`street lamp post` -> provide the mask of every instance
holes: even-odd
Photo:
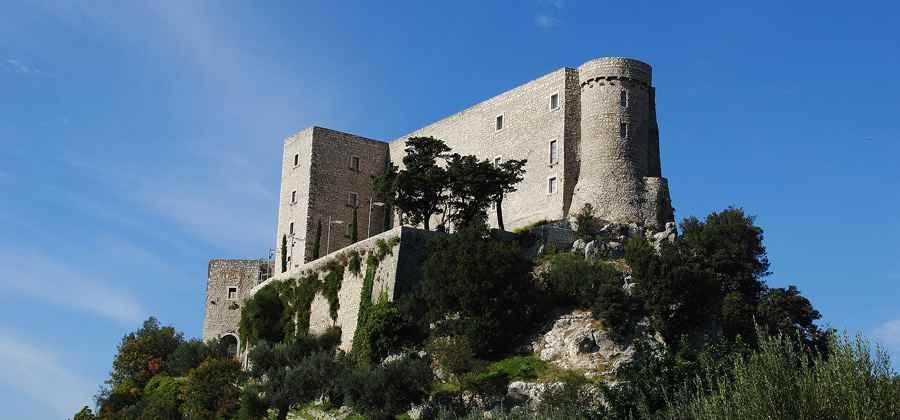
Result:
[[[371,235],[371,221],[373,205],[374,206],[382,207],[386,204],[382,202],[373,201],[372,197],[370,197],[370,203],[368,211],[367,226],[367,237],[368,239]]]
[[[326,242],[326,256],[330,251],[330,246],[332,227],[333,224],[341,224],[344,222],[340,220],[332,220],[332,216],[329,216],[327,241]]]

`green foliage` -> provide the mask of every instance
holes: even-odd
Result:
[[[209,358],[225,358],[229,356],[229,351],[226,344],[218,339],[213,339],[208,342],[204,342],[197,339],[192,339],[183,342],[170,354],[167,360],[167,372],[173,376],[185,376],[189,370],[198,366],[205,360]]]
[[[574,216],[576,228],[576,238],[588,241],[593,240],[600,231],[601,226],[600,221],[594,214],[594,207],[589,203],[585,203],[584,205]]]
[[[436,364],[442,371],[455,377],[471,371],[477,366],[477,361],[471,344],[467,337],[463,336],[436,336],[429,339],[426,346],[426,350]]]
[[[355,275],[361,275],[361,268],[362,260],[359,251],[355,250],[349,251],[349,255],[348,259],[347,268]]]
[[[352,244],[358,242],[358,206],[354,205],[352,209],[352,215],[350,229],[350,240]]]
[[[421,300],[426,310],[424,322],[436,324],[440,334],[465,336],[471,343],[477,355],[482,356],[499,353],[507,349],[522,328],[528,326],[533,314],[534,293],[530,278],[531,263],[525,259],[516,245],[493,240],[483,229],[466,229],[453,234],[436,238],[429,244],[429,252],[424,264],[424,280],[419,286],[417,298]]]
[[[186,418],[227,418],[233,416],[238,408],[240,389],[244,376],[238,361],[231,358],[226,359],[208,359],[188,374],[182,390],[183,406],[183,412]]]
[[[404,222],[413,225],[423,224],[425,230],[429,230],[431,216],[439,213],[441,206],[446,199],[446,189],[448,182],[447,171],[437,161],[443,158],[450,149],[443,141],[430,137],[412,137],[407,140],[403,162],[404,169],[398,172],[396,183],[396,191],[393,201],[400,210]]]
[[[421,402],[428,394],[433,378],[432,371],[428,360],[410,356],[376,366],[346,371],[341,377],[339,386],[342,391],[344,402],[367,419],[392,419],[397,415],[406,412],[411,404]]]
[[[499,231],[504,231],[505,229],[503,218],[502,205],[505,195],[513,192],[517,190],[516,185],[524,179],[526,159],[518,160],[511,159],[503,162],[496,166],[493,178],[489,184],[493,189],[493,199],[496,204],[496,212]]]
[[[280,250],[281,254],[281,271],[282,273],[286,272],[288,268],[287,255],[287,240],[286,235],[282,235],[281,248]]]
[[[285,318],[285,306],[279,294],[276,284],[269,284],[256,292],[246,303],[242,309],[239,325],[239,331],[242,343],[246,345],[260,341],[278,342],[283,340],[285,336],[285,324],[291,320]]]
[[[321,336],[300,335],[290,342],[273,344],[262,342],[252,348],[248,356],[250,363],[249,376],[253,379],[255,386],[247,387],[242,398],[255,406],[252,410],[248,408],[248,412],[259,412],[258,408],[263,404],[267,407],[276,410],[279,418],[283,419],[292,405],[303,403],[324,396],[331,398],[336,398],[335,378],[339,375],[343,365],[335,356],[335,350],[340,340],[340,329],[333,328]]]
[[[322,228],[322,222],[320,218],[317,223],[314,240],[312,254],[312,259],[318,259],[320,255],[321,244]]]
[[[140,390],[153,376],[166,370],[166,362],[170,355],[183,341],[183,335],[170,326],[161,327],[154,316],[145,321],[140,329],[123,337],[114,360],[109,384],[115,388],[125,384]],[[140,394],[138,390],[135,394]]]
[[[174,378],[163,375],[157,375],[148,382],[144,389],[141,414],[141,419],[181,419],[180,405],[181,403],[180,394],[181,382]]]
[[[671,401],[665,417],[675,419],[688,418],[701,420],[730,419],[876,419],[900,418],[900,380],[892,370],[888,356],[880,350],[874,354],[866,341],[858,336],[854,341],[844,337],[833,337],[830,343],[829,357],[798,351],[797,343],[785,336],[773,338],[762,337],[759,344],[760,350],[744,358],[737,359],[726,376],[707,371],[689,387],[688,398],[682,403]]]
[[[73,420],[95,420],[96,418],[94,415],[92,410],[87,406],[83,406],[83,407],[79,412],[74,415]]]
[[[291,281],[282,283],[282,289],[281,294],[283,299],[288,302],[285,314],[286,319],[285,324],[285,333],[284,337],[289,340],[296,335],[304,335],[308,332],[311,312],[311,306],[317,292],[322,289],[323,283],[319,278],[318,273],[312,272],[302,277],[295,282]]]
[[[454,225],[457,229],[478,224],[484,224],[487,219],[487,209],[491,204],[496,187],[496,169],[492,163],[486,160],[480,160],[473,155],[462,156],[455,153],[448,156],[447,163],[448,194],[445,213],[446,220]]]
[[[521,355],[506,358],[491,364],[486,367],[484,372],[489,373],[501,373],[507,377],[511,381],[529,381],[538,379],[545,376],[548,372],[552,370],[548,362],[541,360],[534,355]]]
[[[358,325],[362,331],[358,331],[359,343],[354,340],[354,346],[359,352],[359,361],[364,364],[376,364],[390,354],[397,353],[421,340],[423,333],[418,330],[413,323],[406,320],[394,304],[385,299],[381,299],[375,304],[370,306],[367,310],[364,322]]]
[[[372,292],[374,285],[374,274],[378,264],[369,262],[367,265],[362,287],[361,291],[359,309],[357,319],[357,324],[355,332],[351,351],[356,361],[360,362],[364,365],[373,360],[370,347],[369,348],[370,338],[366,336],[368,330],[364,327],[368,324],[368,320],[372,303]],[[374,253],[369,253],[369,259],[374,258]]]
[[[330,315],[333,320],[337,320],[338,313],[340,306],[338,296],[341,287],[344,274],[344,266],[336,263],[327,266],[328,273],[325,277],[322,286],[322,293],[329,303]]]

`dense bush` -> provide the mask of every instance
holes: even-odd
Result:
[[[522,329],[528,326],[532,315],[534,294],[531,279],[531,265],[515,244],[501,242],[491,238],[484,228],[472,228],[434,239],[429,246],[429,253],[424,264],[424,279],[418,292],[425,311],[425,322],[436,324],[441,334],[466,336],[477,355],[482,356],[499,353],[507,350]]]
[[[183,413],[188,418],[229,418],[237,412],[240,393],[240,385],[244,375],[238,360],[230,359],[210,359],[205,361],[198,367],[189,372],[182,391],[183,405]]]
[[[279,342],[284,339],[284,326],[286,322],[284,318],[285,307],[276,287],[270,284],[257,291],[245,304],[241,311],[239,329],[242,342],[246,344],[253,343],[260,341]]]
[[[827,358],[820,355],[799,351],[795,341],[785,336],[760,339],[759,351],[735,361],[727,375],[709,371],[687,388],[694,393],[688,400],[680,404],[671,403],[665,417],[673,419],[691,418],[701,420],[742,419],[900,419],[900,380],[892,370],[889,358],[881,351],[873,353],[867,342],[858,337],[854,340],[843,337],[832,337]],[[710,387],[714,392],[705,392]]]
[[[358,336],[361,341],[357,348],[366,347],[367,351],[360,355],[364,363],[374,364],[379,362],[390,354],[395,354],[422,341],[425,334],[411,322],[407,320],[393,302],[383,299],[369,308],[366,319],[357,326],[363,330]]]
[[[412,356],[408,356],[377,366],[346,371],[339,381],[345,403],[368,419],[392,419],[397,415],[404,413],[409,409],[411,404],[421,402],[428,394],[433,378],[429,360]]]

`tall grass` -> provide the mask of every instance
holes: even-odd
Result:
[[[696,419],[700,420],[727,419],[796,419],[800,420],[839,419],[900,419],[900,380],[891,367],[889,358],[880,347],[873,352],[867,340],[859,336],[852,339],[846,336],[835,336],[830,344],[830,353],[827,358],[798,351],[796,343],[784,337],[765,338],[761,340],[760,349],[744,359],[738,359],[729,375],[716,377],[709,375],[688,388],[689,397],[681,403],[672,402],[663,417],[671,419]]]

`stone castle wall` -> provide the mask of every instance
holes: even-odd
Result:
[[[310,307],[310,319],[309,332],[316,334],[321,333],[332,326],[341,327],[341,349],[348,351],[352,348],[352,341],[356,330],[367,265],[367,256],[379,248],[379,241],[390,246],[390,251],[378,263],[374,273],[371,295],[373,304],[382,296],[391,301],[401,294],[409,292],[421,278],[421,263],[424,258],[428,240],[438,234],[408,227],[397,227],[324,256],[316,260],[276,275],[248,291],[242,299],[247,300],[260,289],[274,282],[287,281],[298,281],[311,273],[318,273],[321,280],[327,273],[327,267],[337,261],[343,265],[352,251],[361,254],[361,270],[358,274],[345,267],[338,296],[339,307],[336,318],[332,319],[330,304],[321,291],[317,293]],[[239,320],[239,314],[231,327],[236,330]]]
[[[318,127],[311,127],[288,138],[284,144],[282,179],[276,240],[276,268],[280,271],[282,238],[287,237],[290,268],[295,268],[313,259],[316,230],[321,220],[322,230],[318,255],[347,246],[351,243],[347,230],[353,219],[353,209],[348,199],[351,192],[358,194],[357,219],[358,239],[366,239],[369,218],[369,201],[372,197],[372,176],[383,173],[388,155],[388,144],[362,137]],[[372,234],[384,231],[384,210],[380,207],[372,206]],[[328,239],[329,216],[333,222],[330,247]],[[358,158],[358,169],[351,167],[354,157]],[[291,222],[295,231],[292,239],[290,231]],[[294,191],[297,198],[295,203],[291,201]],[[294,166],[295,155],[299,164]]]
[[[268,261],[254,260],[235,260],[215,259],[209,261],[208,270],[208,276],[204,307],[205,311],[202,336],[204,340],[219,338],[229,335],[238,340],[238,325],[240,318],[240,310],[243,306],[243,301],[259,283],[269,276],[268,269]],[[229,297],[229,291],[233,287],[233,294]]]

